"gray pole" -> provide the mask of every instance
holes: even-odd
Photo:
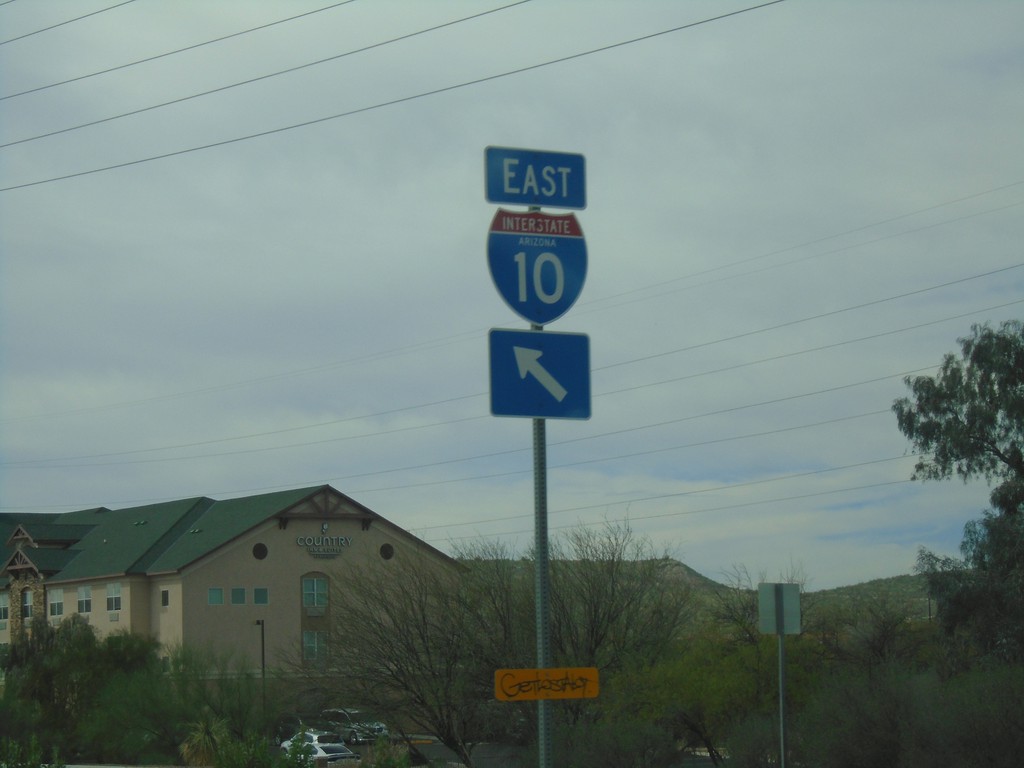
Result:
[[[546,423],[544,419],[533,419],[534,474],[535,498],[535,600],[537,643],[537,667],[541,669],[550,668],[550,605],[549,600],[550,578],[547,507],[546,448]],[[548,768],[551,764],[551,736],[549,702],[541,698],[538,702],[538,746],[539,768]],[[544,330],[541,325],[531,324],[531,330]]]
[[[266,675],[265,652],[265,619],[257,619],[256,624],[260,626],[261,648],[261,678],[262,700],[262,716],[266,719]]]
[[[786,762],[786,737],[785,714],[785,624],[783,606],[783,585],[778,583],[774,585],[775,603],[776,629],[778,639],[779,691],[779,736],[780,768],[785,768]]]

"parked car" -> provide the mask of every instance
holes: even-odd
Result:
[[[281,743],[281,751],[290,752],[293,746],[303,744],[308,746],[312,751],[311,756],[313,760],[325,759],[328,764],[332,764],[344,761],[359,761],[361,756],[348,748],[342,741],[340,734],[333,732],[306,730],[298,733]]]
[[[389,731],[386,725],[374,717],[370,712],[357,708],[332,708],[322,711],[321,716],[331,729],[336,729],[340,732],[346,743],[352,744],[371,743],[380,738],[389,739]]]

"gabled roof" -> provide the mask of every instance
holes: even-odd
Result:
[[[211,500],[198,497],[118,510],[104,509],[69,513],[61,517],[63,522],[92,525],[91,530],[75,546],[81,553],[54,577],[61,580],[72,580],[146,572],[139,564],[152,558],[153,549],[163,546],[192,521]]]
[[[259,495],[210,503],[180,534],[148,562],[146,570],[152,572],[177,571],[194,562],[213,550],[222,546],[252,528],[304,501],[321,488],[317,487]]]
[[[31,569],[51,581],[71,581],[137,574],[177,572],[256,527],[274,518],[284,527],[289,519],[304,516],[344,517],[360,520],[365,527],[378,522],[446,560],[450,558],[330,486],[325,485],[219,501],[198,497],[117,510],[99,508],[54,515],[24,514],[0,514],[0,585],[6,583],[13,571]]]

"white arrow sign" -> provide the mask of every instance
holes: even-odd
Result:
[[[538,360],[544,353],[540,350],[517,346],[513,347],[519,372],[520,378],[525,379],[527,375],[532,374],[543,387],[560,403],[566,396],[567,391],[543,366]]]

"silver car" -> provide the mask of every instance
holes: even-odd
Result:
[[[346,743],[353,744],[372,743],[381,738],[389,739],[389,731],[386,725],[375,718],[370,712],[356,708],[332,708],[323,711],[320,716],[332,729],[336,729],[340,732]]]
[[[285,753],[290,752],[293,746],[306,745],[312,750],[312,758],[315,762],[323,758],[329,765],[344,761],[359,761],[361,756],[352,751],[343,743],[340,735],[334,732],[306,730],[298,733],[281,743],[281,748]]]

